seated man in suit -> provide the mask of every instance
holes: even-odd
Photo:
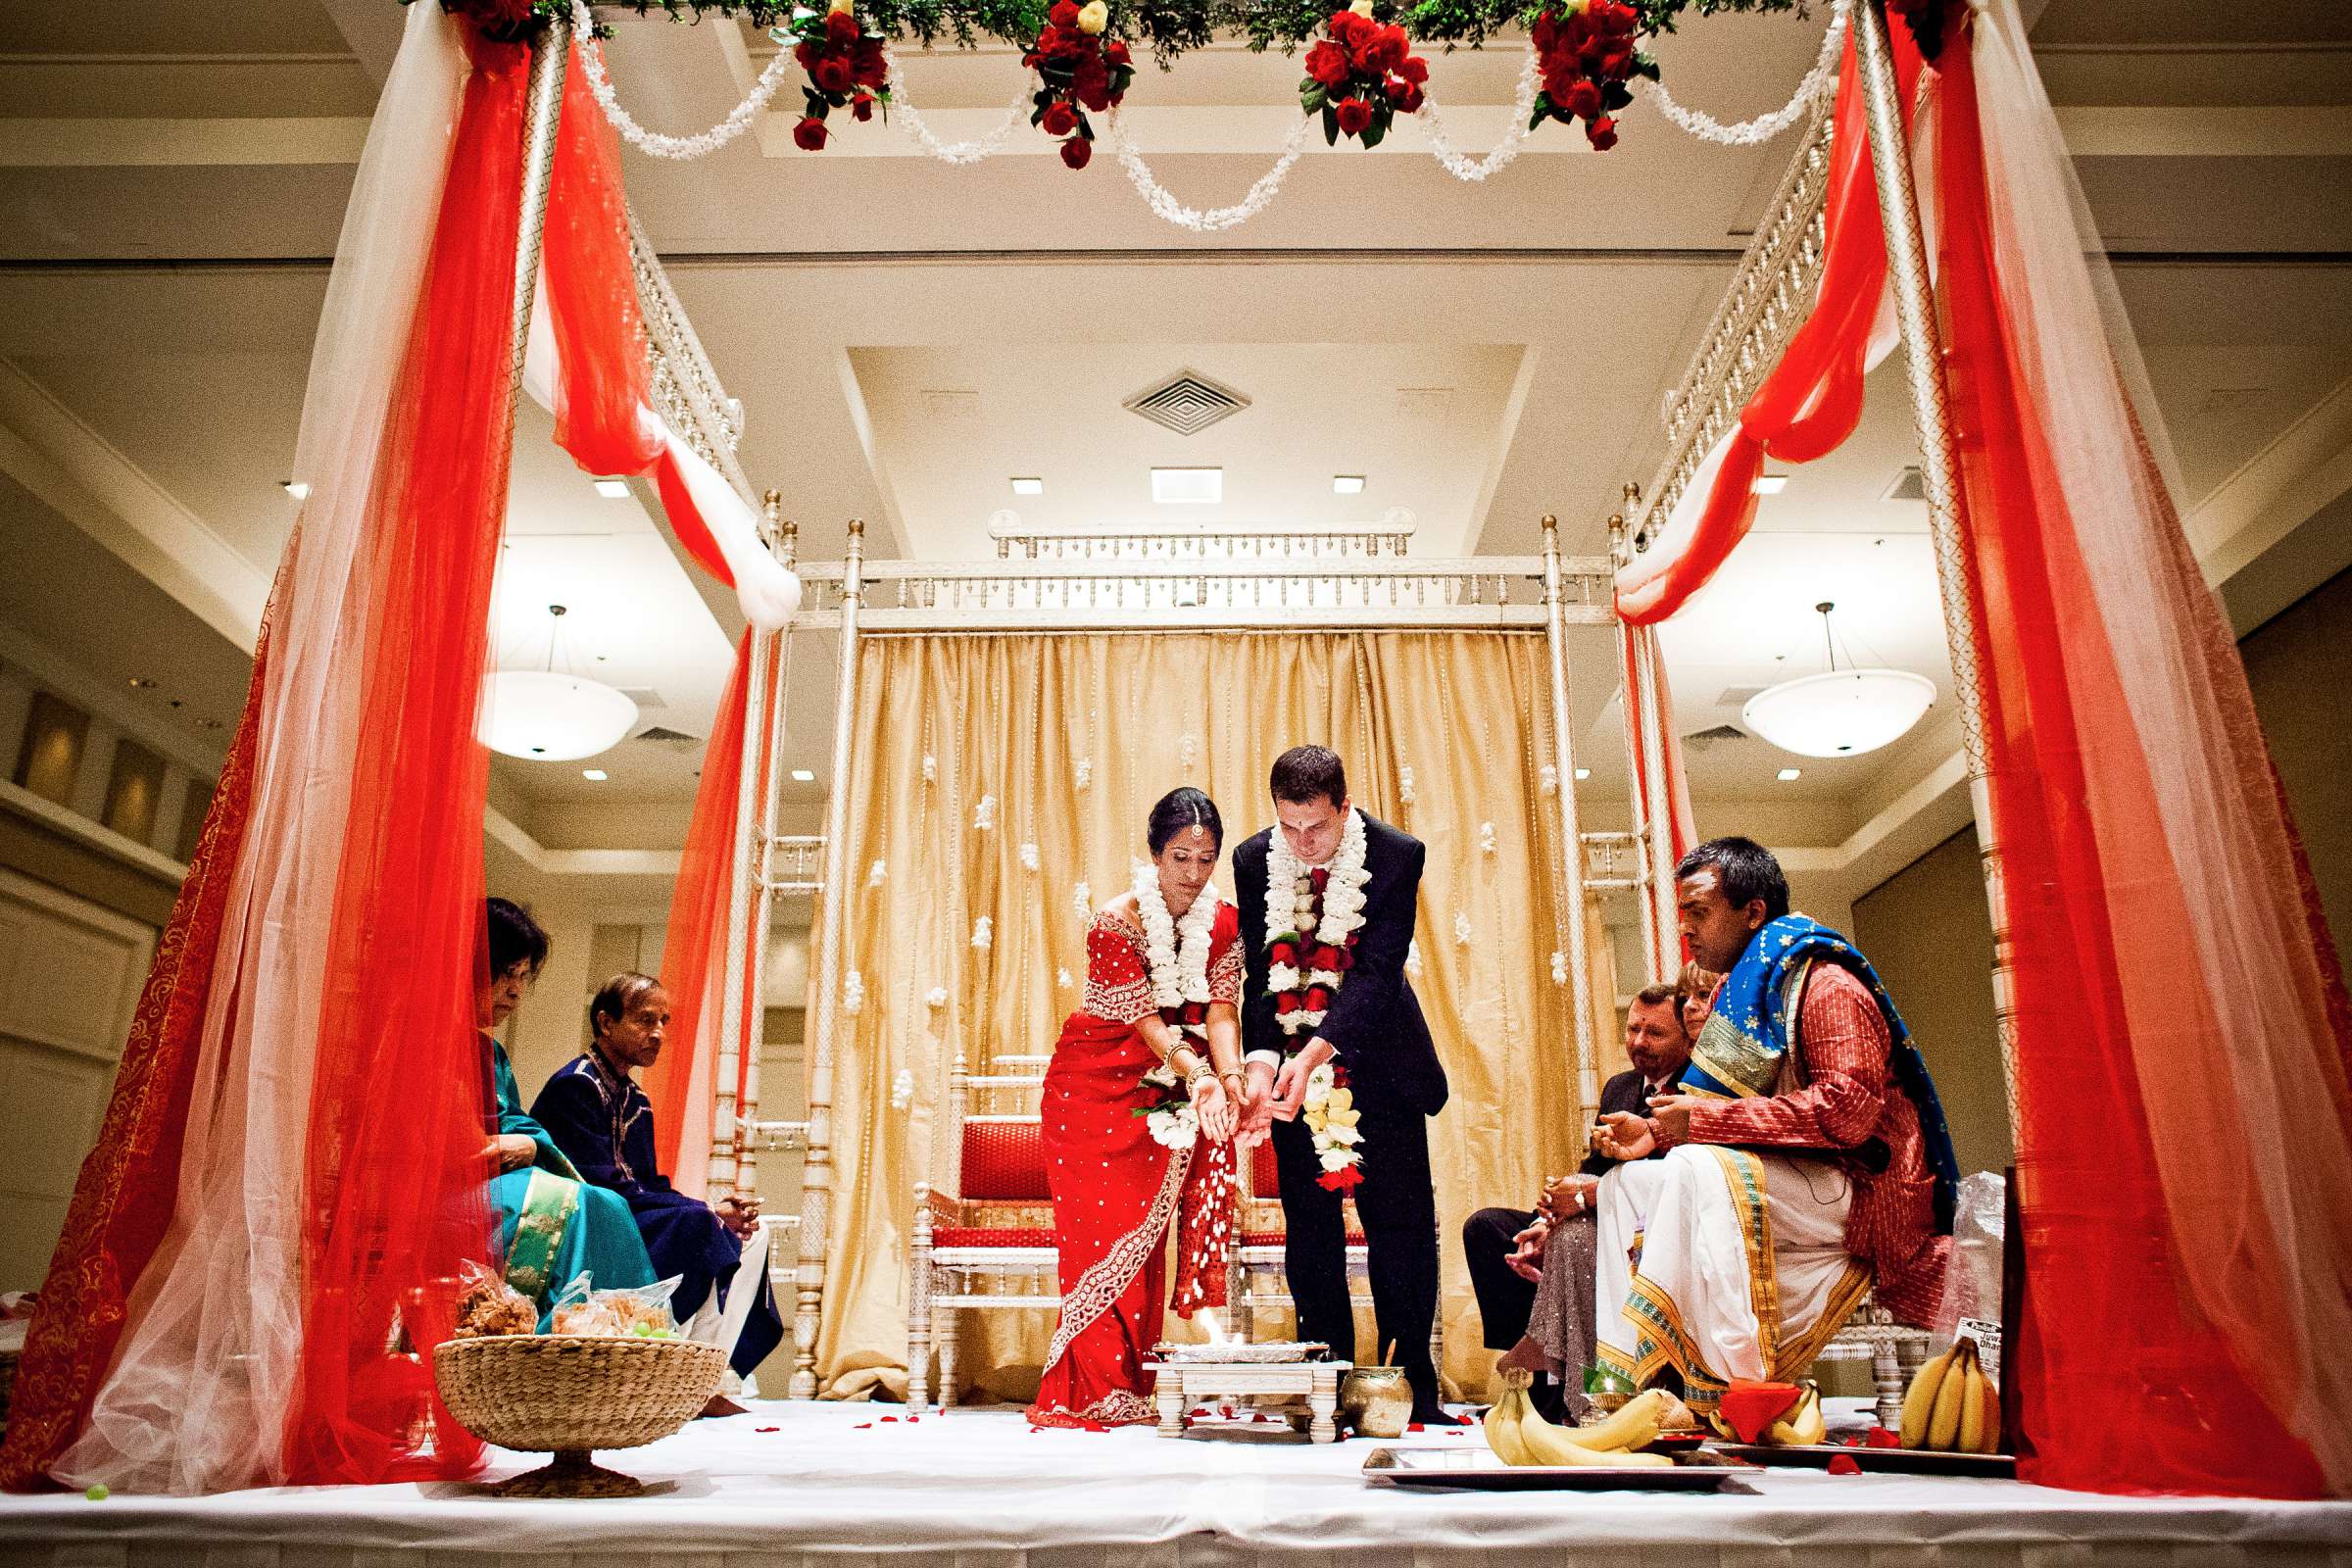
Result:
[[[670,1304],[687,1336],[726,1346],[734,1372],[748,1376],[780,1342],[784,1331],[767,1275],[767,1233],[759,1226],[757,1203],[730,1194],[711,1203],[677,1191],[658,1168],[651,1102],[631,1071],[652,1065],[662,1048],[670,1002],[659,979],[626,972],[609,981],[592,1001],[589,1016],[592,1038],[584,1054],[549,1079],[532,1110],[586,1180],[625,1198],[658,1276],[681,1278]]]
[[[1617,1161],[1594,1151],[1574,1175],[1551,1179],[1533,1212],[1494,1206],[1477,1211],[1464,1223],[1464,1247],[1489,1348],[1513,1352],[1503,1363],[1553,1376],[1552,1384],[1539,1377],[1532,1394],[1540,1408],[1554,1418],[1581,1401],[1581,1374],[1593,1352],[1593,1199],[1600,1179]],[[1690,1059],[1690,1040],[1683,1031],[1677,987],[1659,983],[1639,992],[1628,1009],[1626,1047],[1631,1068],[1610,1078],[1601,1092],[1598,1113],[1646,1111],[1648,1096],[1670,1092]]]

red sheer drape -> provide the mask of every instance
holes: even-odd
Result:
[[[511,344],[527,49],[477,41],[420,303],[377,469],[370,576],[377,592],[349,817],[330,931],[313,1101],[301,1358],[284,1452],[290,1480],[368,1483],[393,1472],[430,1373],[384,1352],[396,1315],[456,1277],[462,1259],[488,1255],[482,1089],[471,1011],[481,924],[481,823],[488,755],[475,736],[497,547],[505,513],[512,447]],[[478,1460],[478,1446],[442,1414],[433,1467],[459,1474]],[[430,1359],[433,1316],[411,1307],[403,1319],[416,1352]]]
[[[2209,991],[2192,953],[2194,923],[2235,916],[2188,902],[2146,759],[2161,739],[2143,735],[2052,459],[2050,421],[2065,415],[2041,399],[2023,357],[1998,262],[1984,137],[1968,50],[1948,49],[1940,155],[1941,310],[1978,596],[1977,634],[1984,664],[1991,799],[2013,929],[2021,1187],[2029,1311],[2004,1358],[2020,1382],[2027,1478],[2082,1489],[2313,1496],[2323,1486],[2311,1447],[2291,1433],[2305,1371],[2292,1335],[2260,1333],[2297,1321],[2254,1161],[2287,1158],[2280,1147],[2255,1148],[2240,1134],[2217,1010],[2233,1003]],[[2178,596],[2162,612],[2211,620],[2223,660],[2235,668],[2225,631],[2169,514]],[[2313,1083],[2312,1115],[2342,1117],[2341,1079]],[[2201,1302],[2198,1284],[2227,1292],[2238,1329],[2227,1332]],[[2205,1127],[2193,1148],[2166,1148],[2156,1125]],[[2130,1005],[2164,996],[2162,1030]],[[2151,463],[2144,450],[2115,452],[2117,466]]]
[[[1885,287],[1886,262],[1854,47],[1848,38],[1837,96],[1825,215],[1825,252],[1813,309],[1791,336],[1773,371],[1751,396],[1722,452],[1688,538],[1663,542],[1664,555],[1638,557],[1620,571],[1615,605],[1622,619],[1639,626],[1670,616],[1713,576],[1749,529],[1758,507],[1755,486],[1767,456],[1792,464],[1814,461],[1837,449],[1851,435],[1860,418],[1872,327]],[[1894,51],[1900,93],[1907,104],[1919,79],[1920,61],[1906,31],[1896,35]]]
[[[134,1015],[95,1146],[82,1165],[13,1385],[5,1443],[0,1448],[0,1489],[36,1487],[82,1427],[127,1319],[129,1296],[173,1217],[188,1100],[215,974],[215,958],[252,804],[261,700],[269,679],[270,631],[289,576],[281,571],[258,640],[246,704]]]

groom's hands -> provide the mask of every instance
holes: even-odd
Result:
[[[1273,1117],[1286,1121],[1295,1119],[1302,1105],[1309,1077],[1315,1068],[1330,1060],[1335,1054],[1334,1048],[1318,1036],[1298,1052],[1285,1060],[1273,1081],[1270,1110]]]

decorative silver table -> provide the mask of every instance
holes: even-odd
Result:
[[[1182,1436],[1190,1405],[1222,1396],[1307,1396],[1310,1417],[1308,1436],[1313,1444],[1328,1444],[1337,1441],[1336,1414],[1340,1380],[1353,1365],[1347,1361],[1214,1361],[1190,1359],[1148,1360],[1143,1365],[1156,1375],[1157,1432],[1164,1437]]]

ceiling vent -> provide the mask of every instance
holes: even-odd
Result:
[[[660,725],[655,725],[638,734],[635,739],[639,741],[683,748],[702,745],[702,738]]]
[[[1723,742],[1747,739],[1745,732],[1730,724],[1721,724],[1684,735],[1682,739],[1687,746],[1702,748]]]
[[[1123,408],[1179,434],[1191,436],[1250,407],[1251,401],[1238,392],[1188,368],[1181,370],[1124,401]]]
[[[1927,500],[1921,468],[1917,466],[1908,466],[1901,469],[1896,479],[1884,494],[1883,499],[1891,502],[1908,502],[1924,504]]]

